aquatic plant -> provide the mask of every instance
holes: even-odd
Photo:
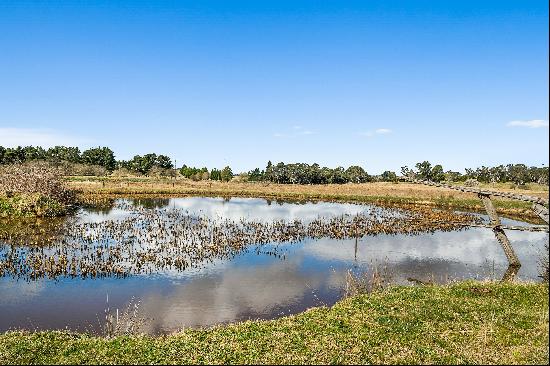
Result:
[[[345,284],[343,290],[343,297],[346,298],[364,294],[369,294],[373,292],[382,290],[392,282],[392,277],[386,266],[379,267],[375,265],[372,271],[359,271],[359,272],[349,269],[346,273]]]
[[[419,207],[412,210],[382,208],[373,206],[369,212],[355,215],[344,215],[328,218],[320,217],[309,222],[299,220],[264,222],[249,220],[217,220],[201,215],[192,215],[180,208],[161,209],[132,206],[122,200],[117,206],[130,212],[129,216],[120,220],[111,220],[100,222],[79,222],[75,219],[64,222],[52,222],[50,228],[37,226],[40,235],[20,235],[0,227],[0,238],[5,244],[0,246],[0,276],[8,276],[30,280],[45,277],[72,277],[93,278],[110,276],[121,277],[163,270],[184,271],[189,268],[200,268],[215,260],[231,258],[240,253],[255,247],[258,252],[267,244],[296,243],[307,239],[328,238],[340,240],[382,234],[408,234],[412,235],[439,230],[446,231],[462,229],[477,220],[475,216]],[[269,254],[284,259],[286,254],[275,245],[269,248]]]
[[[111,338],[117,336],[123,336],[138,335],[142,334],[141,329],[152,319],[149,319],[140,315],[140,309],[141,301],[132,297],[125,308],[121,311],[117,308],[112,311],[109,305],[109,298],[107,294],[107,308],[104,310],[105,318],[104,324],[101,326],[104,337]]]

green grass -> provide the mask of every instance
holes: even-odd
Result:
[[[271,321],[252,321],[207,329],[189,329],[175,335],[161,337],[129,336],[110,339],[64,332],[10,332],[0,335],[0,364],[57,363],[115,363],[119,364],[192,363],[210,364],[229,363],[357,363],[361,364],[382,363],[448,363],[501,364],[548,363],[548,284],[507,284],[466,282],[449,286],[397,287],[369,295],[361,295],[341,301],[331,308],[324,307],[312,309],[304,313]]]

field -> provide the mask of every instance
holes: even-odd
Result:
[[[118,197],[123,196],[184,196],[188,195],[205,196],[225,196],[256,197],[269,199],[312,200],[356,202],[386,204],[418,204],[438,207],[478,211],[484,211],[482,203],[476,195],[452,190],[409,183],[392,183],[382,182],[358,184],[296,185],[288,185],[258,182],[240,182],[194,181],[187,179],[125,178],[81,177],[67,177],[69,186],[80,190],[86,196]],[[512,216],[522,216],[527,219],[535,220],[539,218],[532,212],[530,203],[498,198],[493,200],[499,213]],[[519,193],[548,199],[548,186],[532,184],[525,189],[513,189],[510,184],[499,184],[482,186],[484,188],[507,192]]]
[[[140,364],[259,364],[317,364],[321,363],[366,364],[426,363],[449,364],[465,363],[486,364],[548,364],[548,284],[507,284],[467,282],[447,286],[396,287],[366,295],[360,295],[343,300],[331,308],[323,307],[311,309],[304,313],[271,321],[252,321],[207,329],[191,329],[165,337],[126,336],[109,339],[63,332],[44,332],[34,333],[10,332],[0,335],[0,364],[91,364],[95,363]]]

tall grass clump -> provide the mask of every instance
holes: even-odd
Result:
[[[345,283],[343,291],[343,297],[346,298],[377,292],[383,290],[391,284],[392,280],[391,275],[388,271],[386,265],[380,270],[376,265],[372,272],[364,271],[357,272],[350,269],[346,272]]]
[[[30,163],[8,165],[0,167],[0,216],[5,217],[30,216],[45,217],[60,216],[65,215],[71,206],[75,203],[76,197],[74,190],[68,188],[64,183],[61,170],[50,165],[44,162],[34,162]]]

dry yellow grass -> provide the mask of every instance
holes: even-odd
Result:
[[[92,180],[79,179],[68,182],[71,186],[88,192],[101,193],[139,193],[143,194],[150,193],[176,193],[188,194],[196,191],[220,193],[234,192],[251,193],[256,193],[267,196],[272,195],[305,195],[374,196],[415,197],[430,200],[443,197],[448,198],[458,198],[469,199],[476,198],[475,194],[459,192],[443,188],[433,187],[409,183],[397,183],[381,182],[358,184],[299,185],[266,183],[262,182],[230,182],[224,183],[216,181],[194,181],[186,179],[164,179],[144,178],[112,179]],[[533,189],[523,189],[519,190],[497,186],[494,190],[504,192],[515,192],[539,197],[548,198],[548,192],[537,188]]]
[[[152,195],[179,196],[193,195],[254,197],[276,199],[342,201],[375,203],[382,204],[421,204],[441,207],[483,211],[483,205],[476,195],[452,190],[409,183],[392,183],[382,182],[359,184],[329,185],[287,185],[259,182],[232,182],[224,183],[216,181],[194,181],[186,179],[122,178],[83,178],[74,177],[69,180],[69,185],[82,191],[85,195],[118,196]],[[523,215],[528,218],[535,217],[528,203],[499,198],[494,201],[499,213],[513,215]],[[516,190],[500,186],[493,189],[503,192],[515,192],[539,197],[548,198],[548,192],[538,188]]]

